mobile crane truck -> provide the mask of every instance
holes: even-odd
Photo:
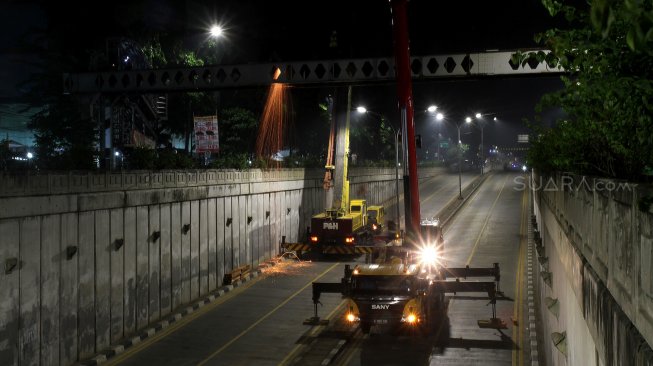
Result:
[[[330,116],[331,127],[324,185],[327,195],[333,197],[332,202],[327,202],[327,210],[312,217],[308,239],[309,244],[299,244],[289,243],[285,244],[285,249],[297,251],[308,251],[329,254],[357,254],[370,253],[375,242],[380,240],[385,243],[398,237],[395,231],[383,234],[384,207],[379,205],[368,206],[365,199],[350,199],[350,183],[348,178],[350,117],[347,112],[345,122],[341,121],[336,125],[333,115],[334,102],[332,97],[328,98],[327,110]],[[348,89],[347,109],[351,110],[351,85]]]

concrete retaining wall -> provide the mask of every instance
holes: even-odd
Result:
[[[256,265],[278,254],[281,236],[292,242],[302,240],[312,215],[324,209],[323,171],[295,169],[272,171],[216,171],[134,172],[99,174],[56,174],[37,176],[0,176],[0,365],[69,365],[89,357],[171,313],[174,309],[205,295],[220,286],[225,273],[242,264]],[[351,169],[351,198],[366,198],[371,205],[390,201],[395,192],[394,169]],[[441,169],[424,169],[419,172],[422,178],[442,173]]]
[[[653,280],[651,276],[653,232],[653,211],[642,212],[638,208],[638,199],[653,193],[650,187],[639,187],[620,182],[566,175],[561,175],[551,178],[534,175],[534,211],[542,240],[542,250],[538,251],[538,288],[540,316],[544,338],[543,345],[548,365],[653,365]],[[564,333],[567,338],[556,348],[552,338]],[[559,348],[566,345],[566,354]]]

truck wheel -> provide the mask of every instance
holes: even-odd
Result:
[[[363,334],[369,334],[371,329],[371,325],[370,323],[362,322],[360,325],[361,330]]]

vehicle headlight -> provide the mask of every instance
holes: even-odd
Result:
[[[438,254],[436,249],[435,246],[427,246],[423,248],[422,247],[420,254],[420,260],[422,264],[429,265],[434,265],[437,263],[438,259]]]
[[[411,323],[415,323],[417,320],[417,318],[414,313],[413,315],[412,313],[408,315],[406,319],[407,322],[413,324]]]

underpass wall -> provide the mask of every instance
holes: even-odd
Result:
[[[168,315],[176,309],[204,296],[221,286],[224,274],[241,265],[248,264],[254,266],[278,254],[281,239],[284,235],[289,243],[303,240],[312,215],[324,209],[323,170],[288,169],[290,170],[129,172],[100,174],[72,173],[42,175],[0,176],[0,365],[69,365],[88,358]],[[370,204],[380,204],[394,196],[395,169],[352,168],[350,173],[352,198],[366,198]],[[427,178],[442,173],[442,169],[421,169],[420,178]]]
[[[615,181],[568,175],[545,177],[534,174],[530,185],[534,190],[534,212],[541,239],[536,269],[538,281],[538,306],[543,336],[542,345],[547,363],[553,365],[653,365],[653,315],[653,291],[651,274],[653,214],[649,206],[644,212],[638,208],[639,199],[653,194],[651,188]],[[563,334],[564,340],[559,342]]]

